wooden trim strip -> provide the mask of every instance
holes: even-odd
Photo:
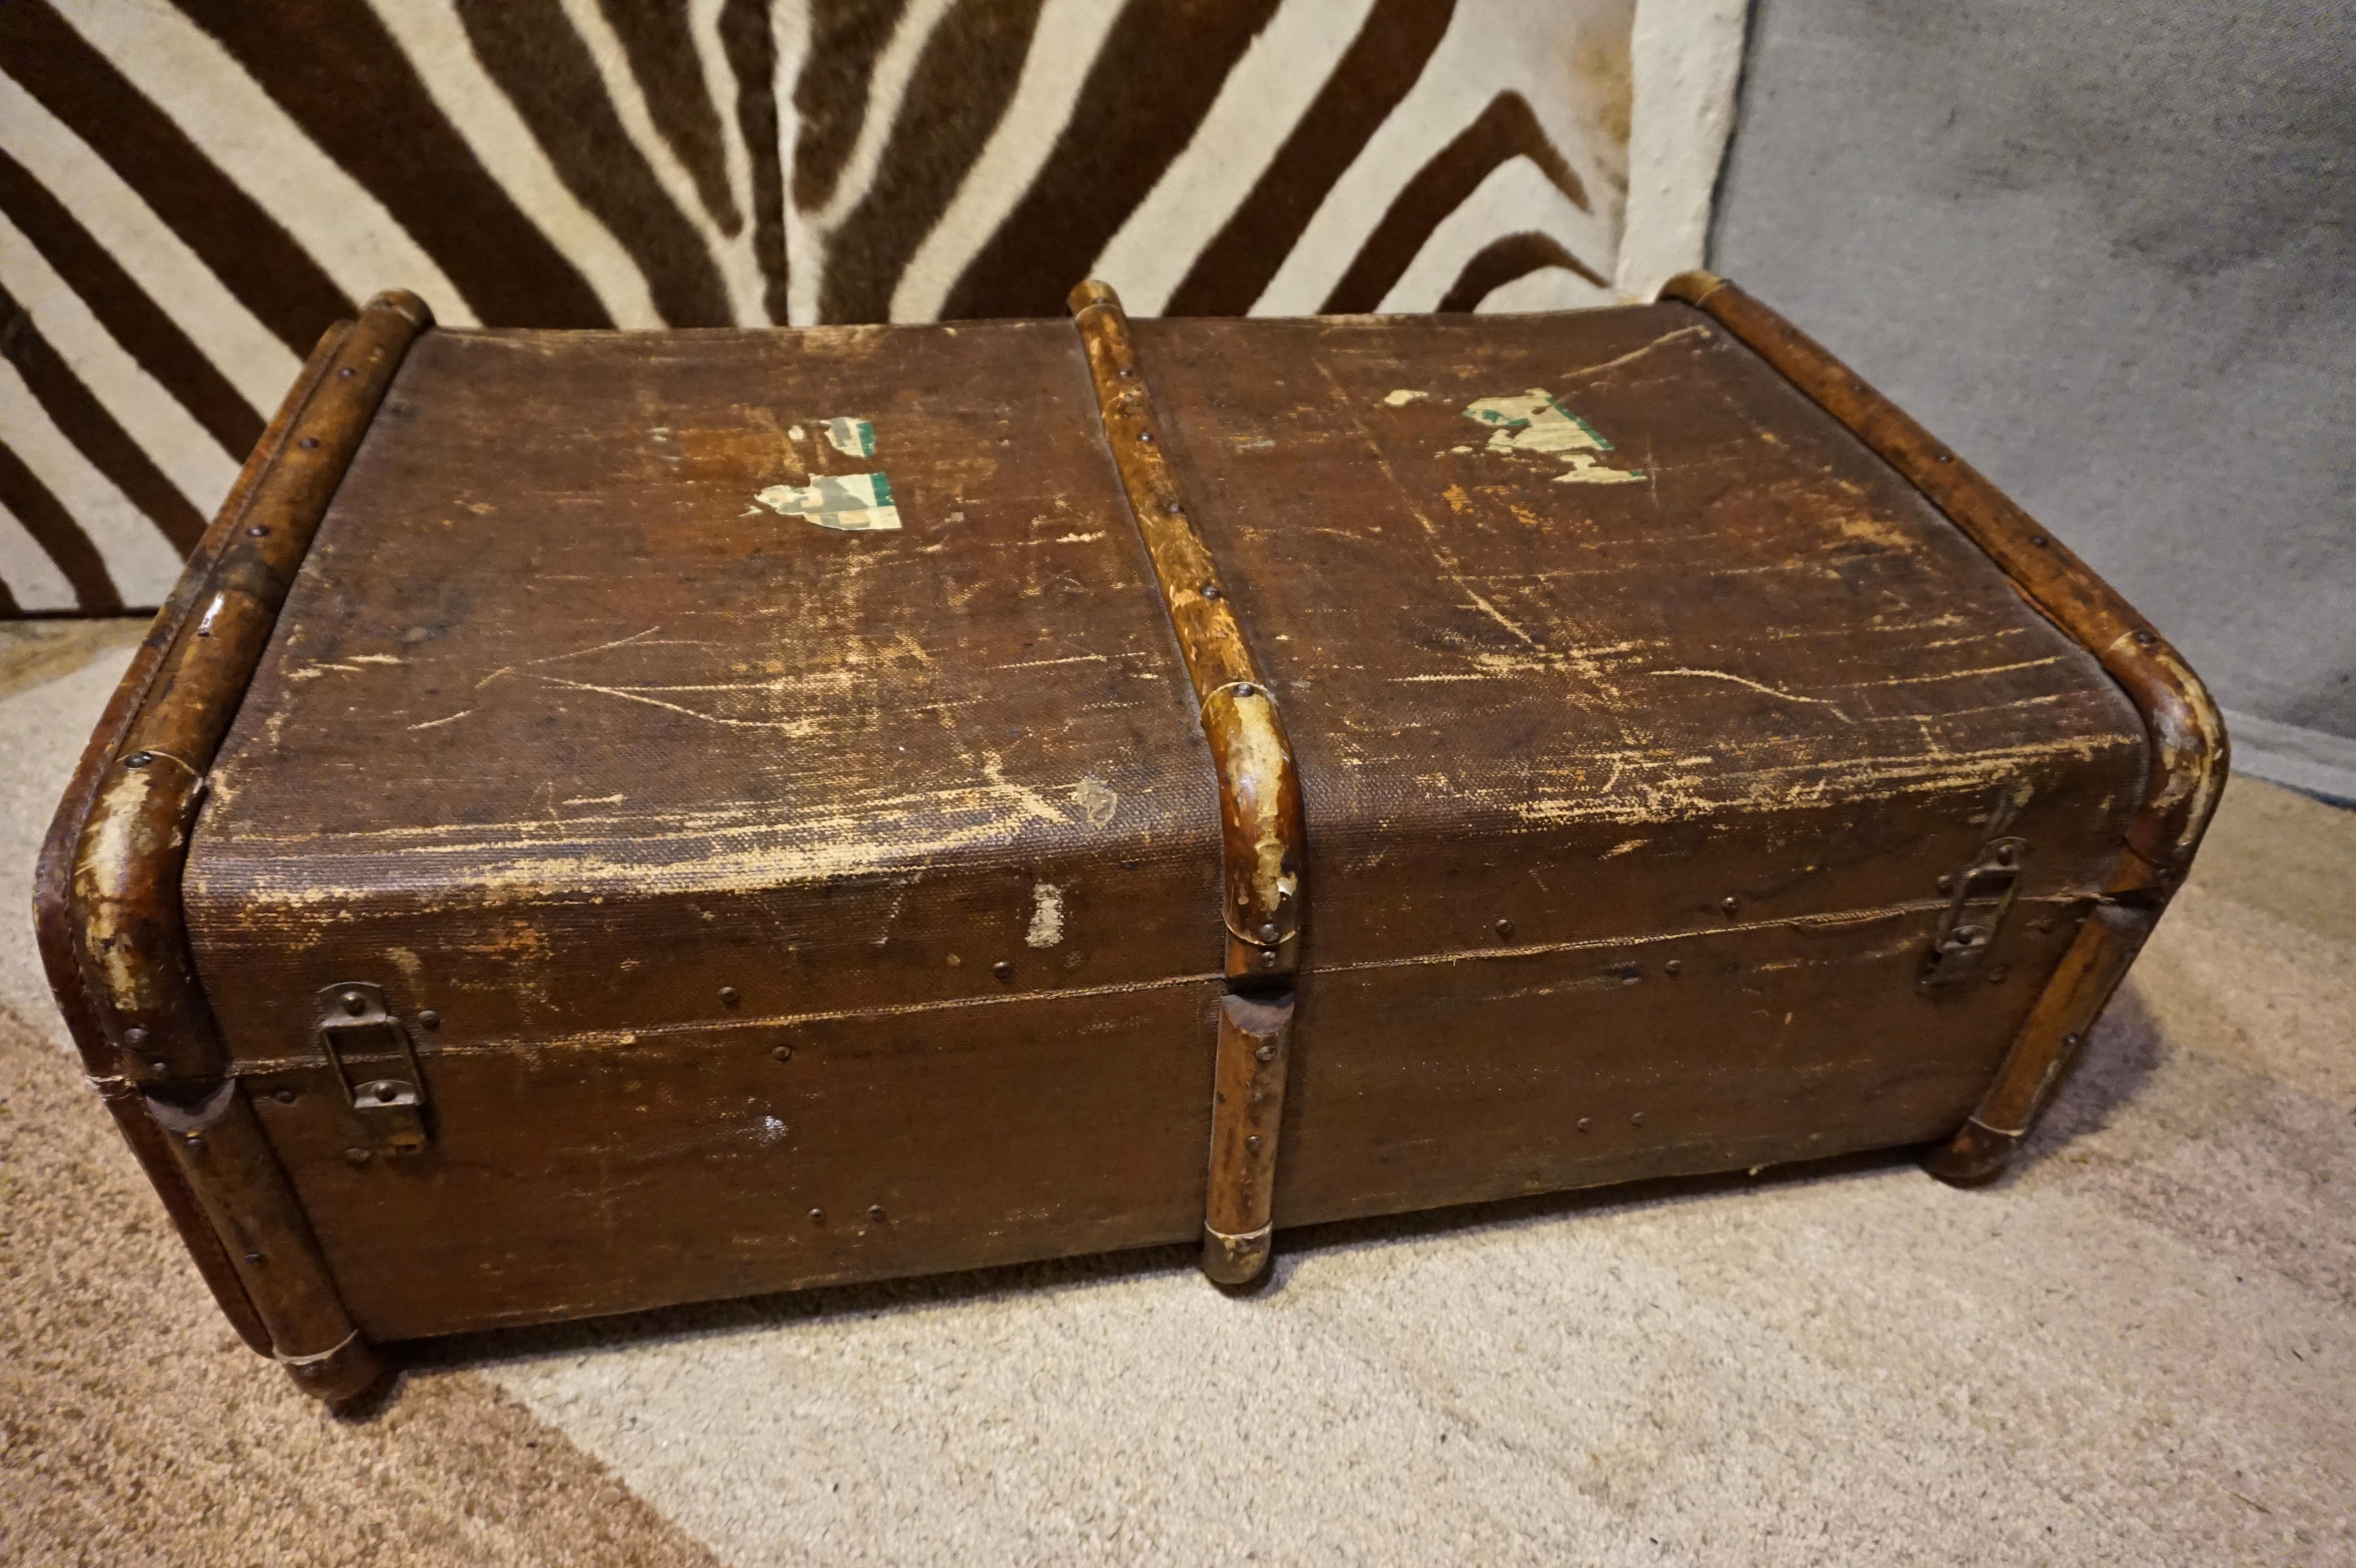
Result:
[[[1222,1008],[1203,1266],[1215,1282],[1238,1285],[1258,1274],[1268,1259],[1269,1196],[1274,1178],[1275,1125],[1261,1127],[1246,1105],[1281,1106],[1287,1056],[1281,1046],[1292,1007],[1288,984],[1298,972],[1306,889],[1305,833],[1298,772],[1275,700],[1249,650],[1215,561],[1194,527],[1116,293],[1099,281],[1076,286],[1068,298],[1097,391],[1106,438],[1151,563],[1196,696],[1217,777],[1221,810],[1225,972],[1232,993]],[[1237,1019],[1258,1019],[1280,1008],[1284,1024],[1244,1031]],[[1273,1040],[1276,1047],[1265,1060],[1254,1053]]]
[[[1661,298],[1682,301],[1712,316],[1906,478],[1995,561],[2027,600],[2096,657],[2134,703],[2148,731],[2149,772],[2144,800],[2126,833],[2122,857],[2093,912],[2037,1002],[1979,1107],[1956,1134],[1926,1156],[1925,1166],[1944,1180],[1986,1181],[2000,1172],[2189,869],[2227,776],[2230,747],[2222,719],[2201,680],[2151,625],[2110,586],[1975,469],[1789,322],[1727,281],[1708,272],[1688,272],[1664,284]]]
[[[1091,280],[1077,286],[1068,299],[1086,349],[1109,447],[1155,571],[1198,700],[1219,779],[1226,898],[1222,916],[1229,936],[1227,973],[1233,978],[1284,979],[1297,971],[1300,926],[1305,897],[1304,835],[1297,772],[1275,701],[1255,663],[1215,560],[1193,523],[1117,296],[1109,286]]]
[[[246,1339],[287,1363],[303,1386],[329,1400],[350,1396],[376,1377],[379,1363],[356,1336],[297,1202],[233,1078],[195,965],[178,883],[210,763],[227,731],[312,538],[410,345],[433,319],[415,296],[395,291],[372,299],[356,322],[331,327],[248,464],[118,688],[59,810],[42,857],[37,913],[45,961],[87,1065],[222,1305]]]

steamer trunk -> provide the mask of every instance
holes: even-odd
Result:
[[[435,330],[414,300],[390,295],[321,347],[94,737],[44,860],[40,919],[53,978],[100,1083],[234,1321],[329,1398],[366,1383],[371,1342],[878,1276],[1207,1238],[1214,1277],[1248,1278],[1281,1226],[1920,1142],[1957,1179],[1997,1169],[2182,874],[2223,773],[2223,739],[2200,685],[2135,613],[1965,466],[1762,307],[1700,273],[1654,305],[1555,316],[1125,322],[1108,290],[1076,293],[1077,320],[791,332],[555,333]]]

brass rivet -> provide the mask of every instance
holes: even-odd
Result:
[[[136,769],[147,766],[153,760],[152,752],[141,751],[131,754],[123,759],[124,766]]]
[[[962,959],[958,955],[953,953],[947,955],[947,965],[952,968],[961,966]]]
[[[1950,874],[1942,874],[1937,880],[1936,886],[1938,891],[1944,893],[1951,891],[1954,884],[1954,877]]]
[[[1183,509],[1182,503],[1174,498],[1167,498],[1162,504],[1162,509],[1167,514],[1174,515],[1180,513]]]
[[[358,1016],[365,1012],[368,1005],[366,997],[360,993],[356,991],[348,991],[339,998],[348,1015]]]
[[[418,1021],[421,1027],[428,1030],[439,1029],[442,1020],[438,1011],[427,1009],[418,1014]]]
[[[191,1133],[185,1137],[186,1146],[193,1152],[203,1152],[208,1146],[202,1134]]]
[[[344,1157],[348,1163],[357,1168],[367,1165],[373,1157],[373,1150],[365,1147],[354,1147],[347,1148],[344,1152]]]
[[[1207,600],[1218,600],[1222,595],[1222,591],[1216,583],[1205,582],[1199,590],[1200,596]]]
[[[1279,955],[1273,949],[1263,951],[1260,956],[1260,966],[1264,968],[1275,968],[1279,962]]]
[[[1513,935],[1515,928],[1512,920],[1501,918],[1494,923],[1494,932],[1499,938],[1509,938]]]
[[[1577,1130],[1581,1133],[1589,1132],[1591,1127],[1591,1118],[1582,1117],[1577,1121]]]
[[[1250,1135],[1245,1139],[1247,1151],[1256,1153],[1262,1147],[1262,1138],[1257,1135]]]
[[[1248,699],[1257,695],[1257,689],[1250,682],[1242,682],[1237,684],[1234,689],[1236,697],[1239,699]]]
[[[1632,1125],[1642,1126],[1644,1123],[1645,1118],[1644,1113],[1638,1112],[1632,1115]]]
[[[275,1092],[273,1097],[279,1104],[290,1104],[295,1103],[298,1097],[297,1092],[292,1088],[281,1088]]]
[[[2009,866],[2015,861],[2017,852],[2015,847],[2010,845],[2003,845],[1997,849],[1996,858],[2000,865]]]
[[[1664,965],[1665,973],[1671,976],[1681,974],[1682,965],[1681,960],[1672,958]]]
[[[814,1223],[823,1223],[825,1217],[823,1208],[813,1207],[809,1211],[809,1218]]]
[[[1272,922],[1263,923],[1258,930],[1258,938],[1264,944],[1273,944],[1278,942],[1280,933],[1279,926]]]
[[[885,1211],[881,1203],[871,1205],[867,1211],[868,1216],[872,1221],[884,1221],[885,1217]]]
[[[1272,1061],[1275,1054],[1275,1047],[1271,1044],[1262,1044],[1254,1053],[1257,1060],[1264,1063]]]
[[[780,1062],[785,1062],[790,1060],[793,1054],[793,1049],[788,1045],[780,1045],[774,1048],[771,1053],[774,1059]]]
[[[1148,431],[1140,432],[1138,439],[1141,443],[1151,443],[1154,439],[1152,432]]]
[[[740,1000],[740,994],[737,988],[732,986],[723,986],[718,992],[719,998],[724,1006],[736,1006]]]
[[[1734,914],[1740,907],[1738,898],[1732,895],[1729,895],[1720,901],[1719,906],[1722,912],[1729,915]]]
[[[316,437],[306,436],[299,439],[297,445],[305,450],[316,449],[319,443]]]

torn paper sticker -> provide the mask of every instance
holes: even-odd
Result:
[[[1493,431],[1485,448],[1488,452],[1560,455],[1570,465],[1567,472],[1556,476],[1558,482],[1616,484],[1643,480],[1644,474],[1603,468],[1591,454],[1613,450],[1612,445],[1596,428],[1561,404],[1544,389],[1533,389],[1524,395],[1481,399],[1466,406],[1463,416]]]
[[[824,429],[826,439],[839,451],[848,455],[861,457],[873,456],[876,450],[873,426],[868,420],[836,416],[827,421]]]
[[[807,486],[775,485],[759,492],[755,500],[779,513],[839,531],[898,531],[903,526],[884,473],[843,475],[819,475]]]

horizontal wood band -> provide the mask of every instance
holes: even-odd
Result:
[[[2124,853],[2100,900],[2037,1001],[1978,1108],[1960,1131],[1925,1158],[1932,1173],[1957,1182],[1986,1179],[2002,1168],[2129,966],[2195,854],[2227,775],[2230,748],[2221,716],[2201,682],[2161,635],[2109,585],[1971,465],[1780,315],[1719,276],[1697,270],[1671,278],[1661,293],[1711,315],[1909,481],[1992,560],[2027,600],[2096,658],[2127,695],[2147,725],[2150,768],[2144,799],[2125,835]]]

